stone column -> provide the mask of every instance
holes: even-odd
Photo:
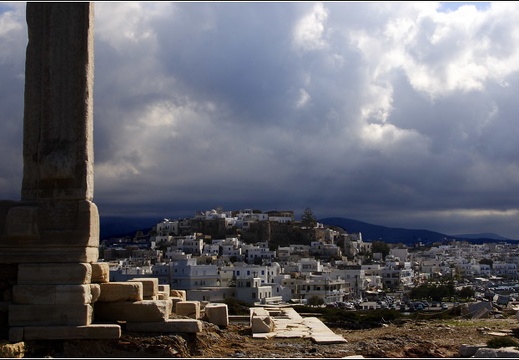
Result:
[[[26,13],[29,40],[26,52],[23,154],[24,166],[22,189],[22,200],[30,201],[39,200],[93,200],[93,80],[94,70],[93,27],[94,21],[93,3],[43,3],[28,3]]]
[[[0,332],[4,334],[8,328],[9,341],[49,339],[111,339],[121,337],[120,325],[93,325],[93,305],[99,296],[100,285],[92,283],[93,269],[100,268],[96,262],[99,254],[99,213],[93,201],[93,94],[94,57],[93,50],[94,18],[93,3],[49,3],[27,2],[26,15],[29,39],[26,52],[23,156],[24,166],[21,201],[0,201],[0,275],[0,283],[10,284],[1,294],[0,319],[7,319],[7,324],[0,322]]]
[[[28,2],[26,8],[26,16],[29,39],[26,52],[23,154],[24,163],[21,201],[0,201],[0,263],[51,262],[95,262],[98,258],[99,236],[99,217],[97,208],[93,201],[93,87],[94,65],[94,4],[89,2],[49,3]]]

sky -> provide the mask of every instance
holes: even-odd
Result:
[[[94,200],[102,216],[145,216],[175,219],[221,206],[225,209],[293,210],[297,218],[309,207],[317,218],[344,217],[384,226],[425,229],[451,235],[488,232],[519,240],[519,1],[481,3],[397,2],[303,2],[95,2],[94,152],[95,160]],[[27,33],[24,2],[0,3],[0,200],[20,200],[22,165],[24,68]]]

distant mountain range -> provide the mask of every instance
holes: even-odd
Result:
[[[459,238],[471,239],[486,238],[494,239],[500,241],[514,241],[511,239],[509,239],[496,234],[490,233],[483,233],[479,234],[466,234],[452,235],[452,237]]]
[[[427,244],[437,242],[441,242],[445,240],[466,240],[472,243],[486,243],[504,241],[516,241],[509,239],[490,233],[453,235],[449,235],[422,229],[415,229],[397,228],[375,225],[360,221],[338,217],[332,217],[317,220],[326,225],[337,226],[349,233],[356,233],[361,232],[363,240],[368,241],[380,240],[389,243],[402,243],[408,245],[420,242]]]
[[[162,221],[163,219],[156,217],[118,217],[110,216],[106,217],[100,216],[100,238],[101,240],[113,237],[118,237],[133,236],[137,231],[141,230],[146,233],[151,230],[153,226]]]
[[[472,243],[484,243],[504,241],[517,241],[502,237],[493,233],[449,235],[427,230],[419,229],[395,228],[371,224],[356,220],[339,217],[330,217],[317,220],[322,224],[339,227],[349,233],[361,233],[364,241],[372,241],[379,240],[389,243],[402,243],[407,245],[411,245],[420,242],[427,244],[455,239],[462,240],[466,240]],[[100,217],[100,240],[112,237],[120,237],[133,236],[138,231],[148,232],[158,223],[163,219],[159,217]]]

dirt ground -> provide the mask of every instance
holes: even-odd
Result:
[[[409,321],[398,324],[389,324],[376,328],[360,330],[350,330],[328,325],[335,333],[343,336],[348,342],[341,344],[316,344],[310,339],[253,339],[247,326],[232,324],[220,334],[221,340],[213,342],[209,336],[207,340],[210,346],[201,346],[195,357],[258,358],[339,358],[357,355],[374,358],[428,358],[458,357],[459,348],[463,344],[485,344],[487,340],[493,337],[508,334],[512,336],[519,335],[519,322],[514,318],[506,319],[487,319],[474,321],[460,320]]]
[[[357,330],[342,328],[327,324],[335,333],[343,336],[348,342],[340,344],[317,344],[310,339],[295,338],[254,339],[247,323],[231,323],[227,328],[220,328],[204,321],[204,331],[197,334],[172,334],[166,335],[134,334],[123,332],[121,339],[106,341],[84,340],[62,342],[28,343],[25,357],[64,357],[161,358],[165,357],[192,358],[341,358],[355,355],[372,358],[448,358],[459,357],[459,349],[462,344],[486,344],[487,340],[497,336],[519,337],[519,323],[514,316],[503,319],[457,320],[434,320],[422,321],[408,320],[404,322],[388,324],[376,328]]]

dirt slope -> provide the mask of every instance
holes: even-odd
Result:
[[[399,358],[406,357],[458,357],[458,352],[461,344],[472,344],[485,343],[489,339],[498,335],[490,335],[489,332],[508,331],[500,334],[509,334],[514,337],[514,330],[519,331],[519,324],[516,319],[489,319],[474,321],[461,320],[416,322],[410,321],[399,324],[390,324],[378,328],[359,330],[350,330],[329,326],[335,333],[340,334],[348,341],[344,344],[317,345],[309,339],[253,339],[248,326],[232,324],[228,329],[221,332],[219,341],[212,342],[210,338],[200,341],[212,345],[199,347],[196,357],[224,357],[265,358],[287,357],[294,358],[308,358],[317,357],[336,358],[357,355],[368,357],[388,358],[393,357]]]
[[[120,339],[100,341],[91,340],[34,342],[26,344],[25,357],[67,357],[156,358],[168,357],[179,358],[337,358],[356,355],[374,358],[427,358],[459,357],[458,352],[462,344],[485,344],[487,340],[500,335],[519,336],[519,323],[513,316],[505,319],[453,320],[410,321],[390,324],[372,329],[354,330],[328,325],[336,334],[341,334],[348,343],[323,345],[314,343],[311,339],[289,338],[254,339],[247,323],[232,323],[226,328],[219,329],[216,325],[204,322],[204,332],[196,334],[172,334],[151,336],[147,334],[124,333]]]

